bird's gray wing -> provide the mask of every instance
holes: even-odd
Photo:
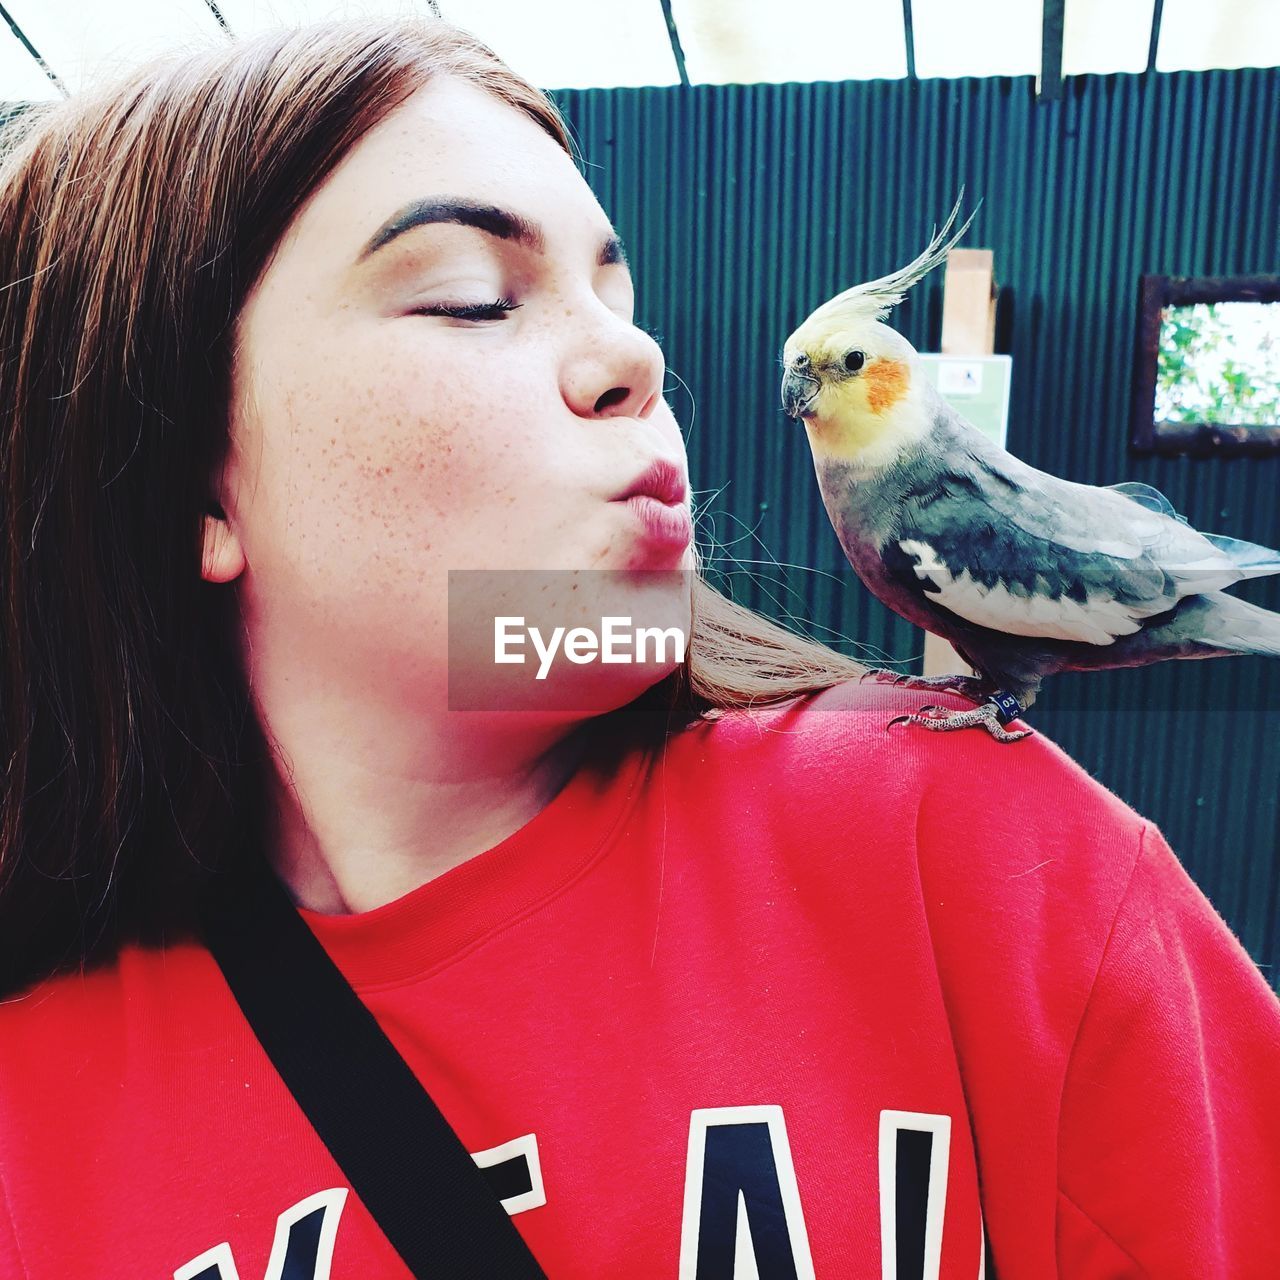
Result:
[[[1228,556],[1174,514],[1122,491],[1072,483],[1040,472],[995,448],[988,455],[975,451],[943,461],[925,459],[899,507],[894,535],[881,550],[897,580],[912,579],[933,603],[970,622],[1006,633],[1103,645],[1141,629],[1145,619],[1173,608],[1182,597],[1230,585],[1244,575]]]

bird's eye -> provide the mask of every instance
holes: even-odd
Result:
[[[845,356],[844,363],[844,367],[851,372],[855,372],[862,368],[865,363],[865,354],[859,350],[852,350]]]
[[[810,362],[809,357],[804,354],[798,354],[794,359],[793,364],[795,368],[800,369],[807,368]]]

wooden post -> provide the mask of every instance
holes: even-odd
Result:
[[[994,354],[996,298],[993,251],[988,249],[952,249],[948,254],[945,275],[941,351],[943,355],[982,356]],[[952,674],[974,674],[947,642],[931,633],[925,633],[923,675],[928,676]]]
[[[994,354],[996,295],[994,280],[994,252],[988,249],[952,249],[948,254],[945,274],[941,348],[942,354],[962,356],[984,356]]]

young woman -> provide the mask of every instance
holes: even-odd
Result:
[[[1263,1278],[1280,1271],[1280,1002],[1154,829],[1048,744],[884,728],[920,698],[731,604],[704,584],[687,533],[687,462],[654,342],[632,324],[631,269],[549,103],[470,38],[439,22],[322,25],[158,62],[111,89],[26,113],[10,130],[0,178],[4,413],[0,450],[0,756],[7,766],[0,804],[0,1277],[402,1277],[408,1272],[265,1056],[199,933],[202,896],[225,871],[261,858],[473,1154],[511,1160],[524,1181],[506,1209],[549,1277],[808,1276]],[[519,571],[568,609],[574,571],[599,572],[644,607],[650,569],[682,584],[688,654],[614,667],[562,664],[515,709],[458,710],[449,699],[454,677],[502,678],[487,652],[449,650],[451,571]]]

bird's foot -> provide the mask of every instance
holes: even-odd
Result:
[[[891,681],[895,685],[908,685],[913,688],[926,689],[932,691],[953,692],[976,703],[982,703],[991,691],[991,686],[979,677],[956,674],[928,677],[909,674],[899,674]]]
[[[1003,727],[1016,718],[1021,706],[1012,695],[999,691],[981,705],[959,712],[954,712],[938,705],[928,705],[911,714],[898,716],[889,721],[887,727],[900,723],[916,724],[934,731],[948,731],[980,726],[999,742],[1013,742],[1030,735],[1032,729],[1010,730]]]

